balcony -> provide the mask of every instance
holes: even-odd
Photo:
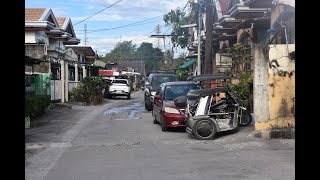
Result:
[[[47,50],[45,44],[25,44],[25,56],[26,56],[30,57],[34,59],[38,59],[42,60],[46,59],[47,54]]]

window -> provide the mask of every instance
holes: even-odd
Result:
[[[124,84],[128,84],[126,80],[113,80],[112,83]]]
[[[158,76],[153,76],[151,83],[152,86],[158,86],[163,83],[168,82],[177,81],[177,80],[176,76],[169,75],[171,76],[163,75],[156,75]]]
[[[167,86],[164,92],[164,100],[173,100],[178,97],[181,96],[186,96],[190,90],[197,90],[201,89],[201,86],[196,84],[180,84],[182,85],[177,85]]]

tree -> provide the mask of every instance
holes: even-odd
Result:
[[[189,31],[188,28],[182,28],[179,26],[184,25],[194,22],[194,15],[193,11],[187,14],[188,13],[183,12],[179,9],[175,10],[172,10],[167,14],[164,15],[163,19],[165,22],[166,26],[171,26],[172,28],[171,36],[172,34],[171,40],[173,44],[174,47],[180,46],[181,48],[185,48],[188,44],[188,35]]]
[[[135,54],[136,59],[145,61],[146,65],[146,70],[147,72],[151,72],[153,70],[158,70],[158,62],[162,61],[164,57],[163,52],[158,48],[153,48],[153,44],[145,42],[144,41],[136,51]]]
[[[125,41],[121,42],[118,42],[114,49],[109,53],[107,53],[105,57],[102,59],[106,62],[116,62],[126,60],[131,60],[136,56],[134,56],[136,49],[136,45],[134,45],[133,46],[132,41]]]

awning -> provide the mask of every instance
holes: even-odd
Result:
[[[179,66],[181,69],[186,69],[187,68],[196,62],[198,60],[195,58],[193,58],[189,60],[184,63],[183,65]]]

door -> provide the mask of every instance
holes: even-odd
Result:
[[[161,117],[160,115],[163,104],[163,95],[164,85],[160,86],[160,87],[156,93],[155,96],[160,96],[160,99],[154,100],[153,112],[157,120],[161,123],[160,120],[161,122],[160,117]]]

